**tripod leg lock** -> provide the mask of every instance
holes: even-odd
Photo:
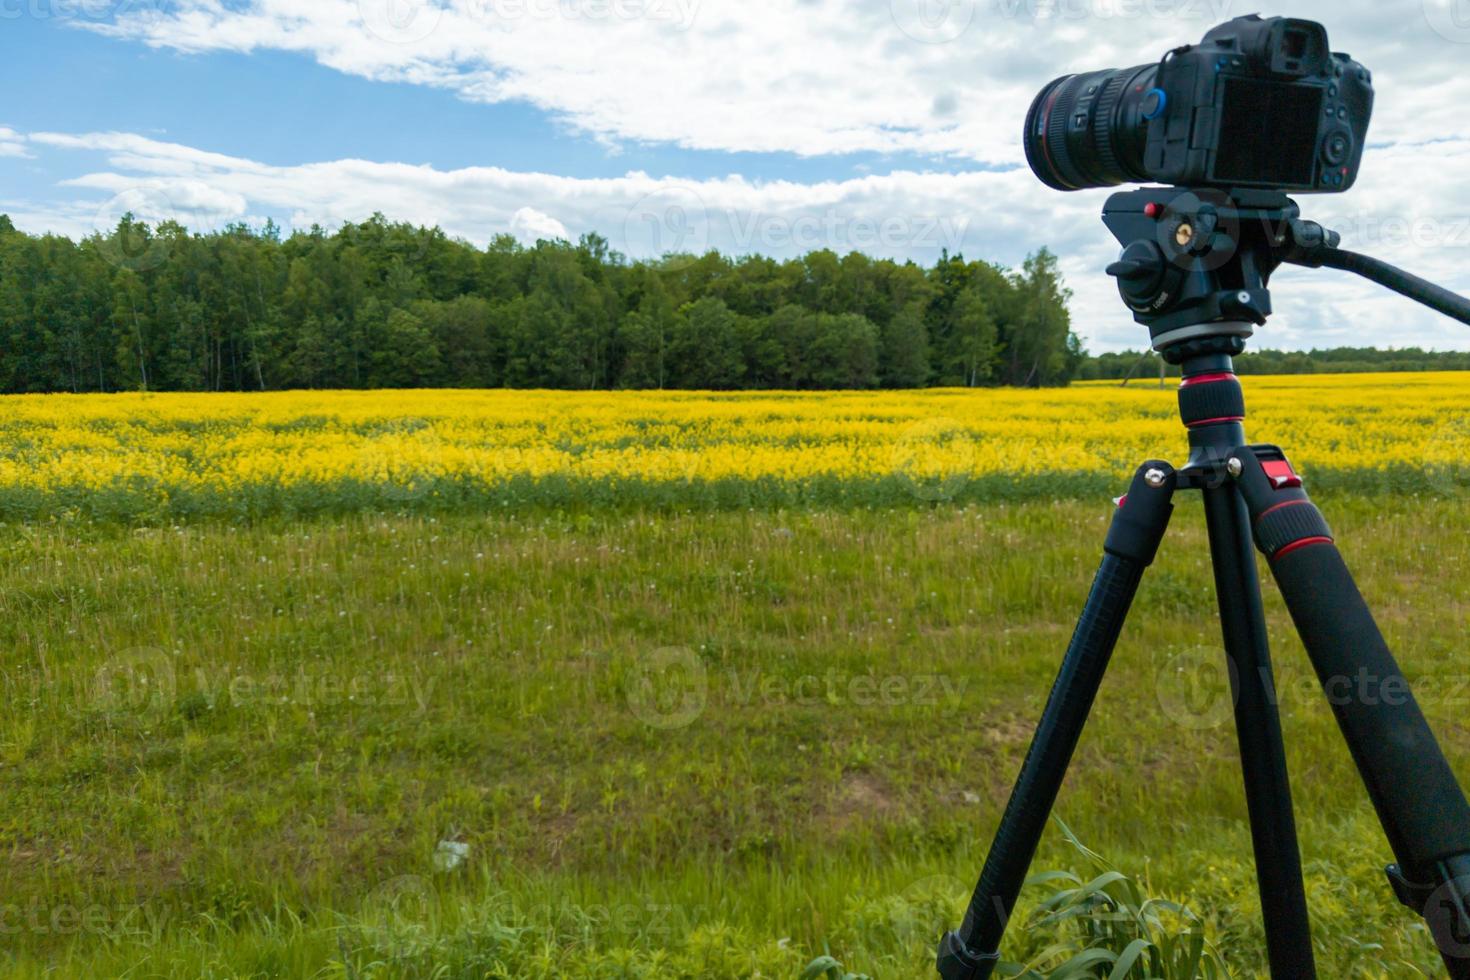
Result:
[[[1136,562],[1145,567],[1151,565],[1157,554],[1172,511],[1172,496],[1178,481],[1178,474],[1168,462],[1150,459],[1138,468],[1128,491],[1120,500],[1109,528],[1104,547],[1106,553]]]
[[[1302,488],[1302,482],[1281,450],[1271,445],[1241,447],[1227,464],[1239,486],[1252,516],[1254,541],[1270,561],[1283,557],[1291,551],[1310,544],[1331,543],[1334,539],[1329,525]]]
[[[949,931],[941,941],[936,964],[941,980],[986,980],[992,973],[999,960],[999,952],[986,953],[970,949],[955,931]]]

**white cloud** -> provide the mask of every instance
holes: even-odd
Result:
[[[567,240],[572,237],[563,224],[553,217],[531,207],[522,207],[511,216],[509,223],[509,231],[523,243],[532,244],[539,240]]]
[[[349,75],[445,88],[476,102],[527,102],[604,141],[646,141],[725,151],[786,151],[807,155],[862,151],[903,151],[999,164],[1020,163],[1019,128],[1027,103],[1044,82],[1064,72],[1154,61],[1173,45],[1195,41],[1213,24],[1245,11],[1232,0],[828,0],[257,0],[173,0],[165,6],[122,4],[114,17],[77,23],[112,36],[187,52],[281,50],[299,53]],[[1441,10],[1447,0],[1415,0],[1352,6],[1317,0],[1294,5],[1293,15],[1323,19],[1337,48],[1346,48],[1375,71],[1380,91],[1374,139],[1395,141],[1456,132],[1470,96],[1470,74],[1462,70],[1470,34]]]
[[[31,155],[25,144],[25,138],[13,130],[5,127],[0,127],[0,157],[18,157],[23,158]]]
[[[902,171],[822,182],[754,181],[737,176],[694,181],[630,172],[618,177],[589,179],[487,167],[452,169],[347,159],[280,167],[126,133],[35,133],[27,143],[56,153],[100,155],[98,168],[65,184],[85,197],[48,208],[26,203],[4,205],[22,229],[82,235],[111,226],[126,209],[204,229],[260,215],[287,216],[290,226],[334,225],[382,211],[391,218],[432,225],[480,244],[502,232],[528,239],[602,233],[614,248],[636,257],[714,247],[726,252],[795,255],[820,247],[929,262],[943,249],[1013,265],[1044,244],[1059,254],[1074,296],[1074,325],[1095,350],[1142,345],[1147,333],[1126,316],[1103,269],[1118,249],[1097,218],[1107,191],[1060,194],[1042,189],[1027,170],[955,173]],[[1470,189],[1459,177],[1470,170],[1470,137],[1423,146],[1397,146],[1376,150],[1353,194],[1301,197],[1306,214],[1344,232],[1346,243],[1466,292],[1470,290]],[[1295,347],[1358,344],[1470,347],[1470,331],[1357,279],[1336,272],[1286,270],[1273,282],[1276,314],[1260,336],[1263,345]]]

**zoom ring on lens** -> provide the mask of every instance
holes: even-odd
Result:
[[[1116,152],[1115,131],[1117,110],[1127,83],[1131,80],[1128,74],[1120,71],[1112,73],[1105,83],[1098,97],[1091,123],[1092,148],[1095,155],[1097,182],[1104,185],[1120,183],[1128,176]]]

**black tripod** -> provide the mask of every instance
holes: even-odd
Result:
[[[1338,236],[1300,218],[1296,203],[1277,193],[1192,191],[1175,187],[1113,194],[1104,210],[1104,222],[1125,249],[1109,270],[1138,321],[1149,326],[1155,348],[1183,370],[1178,402],[1192,452],[1182,469],[1158,460],[1143,463],[1117,508],[1104,547],[1105,553],[960,929],[942,938],[937,965],[944,980],[984,980],[996,966],[1000,941],[1144,569],[1153,561],[1167,526],[1176,488],[1202,492],[1226,654],[1230,661],[1237,730],[1271,973],[1277,979],[1315,977],[1309,921],[1253,545],[1264,553],[1321,682],[1331,692],[1335,715],[1397,860],[1386,871],[1397,898],[1426,919],[1451,978],[1470,979],[1470,807],[1333,542],[1332,533],[1279,448],[1245,443],[1243,394],[1231,361],[1270,312],[1267,281],[1281,262],[1352,270],[1470,324],[1470,301],[1375,260],[1336,248]],[[1340,697],[1341,679],[1363,677],[1400,692],[1398,697]]]

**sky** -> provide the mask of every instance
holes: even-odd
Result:
[[[1304,214],[1342,232],[1345,244],[1470,293],[1470,0],[1412,0],[1370,4],[1298,3],[1269,11],[1228,0],[164,0],[0,0],[0,206],[23,230],[81,237],[112,226],[124,212],[206,231],[238,222],[331,227],[380,212],[393,219],[436,225],[479,245],[504,232],[526,241],[596,232],[633,258],[704,248],[790,257],[821,247],[931,263],[943,250],[1014,266],[1043,245],[1058,254],[1073,296],[1074,327],[1092,351],[1143,347],[1148,333],[1125,313],[1103,269],[1118,249],[1097,218],[1108,190],[1056,193],[1036,180],[1025,164],[1019,136],[1028,104],[1044,84],[1062,73],[1155,62],[1168,48],[1198,40],[1213,24],[1250,12],[1320,19],[1333,45],[1373,69],[1377,101],[1360,179],[1351,193],[1300,196]],[[1342,272],[1285,269],[1272,280],[1275,314],[1255,344],[1289,350],[1352,344],[1470,349],[1470,330]]]

